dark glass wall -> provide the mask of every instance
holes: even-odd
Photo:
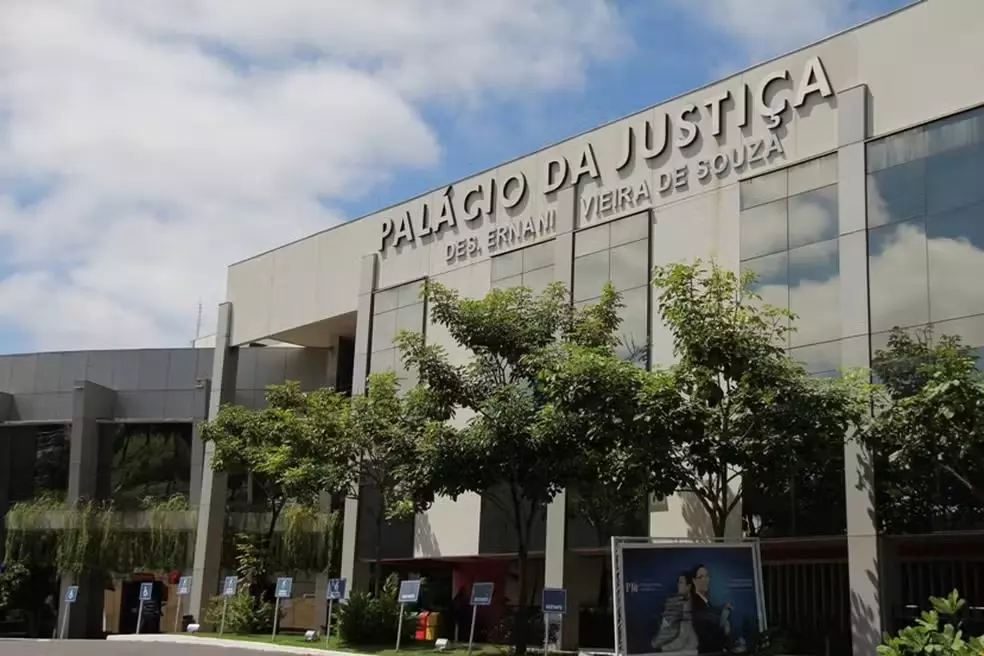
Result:
[[[984,346],[984,293],[980,290],[984,272],[984,109],[977,109],[918,127],[872,142],[867,147],[867,197],[869,292],[872,360],[877,367],[913,369],[919,364],[918,357],[903,357],[901,350],[889,348],[893,333],[930,349],[945,337],[958,337],[978,359]],[[887,533],[921,533],[984,528],[984,503],[928,451],[926,457],[900,471],[889,453],[879,454],[876,480],[881,524]],[[984,478],[984,466],[971,479]]]
[[[790,355],[801,361],[811,375],[836,376],[841,365],[841,291],[838,213],[837,155],[833,154],[741,182],[740,251],[742,271],[752,270],[757,276],[754,288],[765,303],[791,310],[796,316],[786,347]],[[841,535],[846,531],[846,516],[843,447],[832,447],[822,471],[804,471],[785,480],[745,480],[743,511],[747,532],[765,538]]]

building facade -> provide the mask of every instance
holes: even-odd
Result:
[[[242,399],[243,373],[256,353],[287,350],[247,346],[271,340],[304,348],[288,349],[304,371],[335,369],[310,383],[344,378],[361,393],[367,373],[400,367],[392,341],[399,329],[426,330],[427,338],[465,359],[442,329],[431,324],[417,293],[422,280],[436,280],[472,296],[520,284],[536,289],[557,280],[571,289],[574,303],[591,302],[609,279],[624,296],[624,354],[647,366],[671,363],[671,338],[660,322],[648,280],[652,266],[709,257],[735,270],[754,269],[763,298],[800,316],[787,348],[816,375],[832,375],[842,368],[867,367],[893,328],[933,327],[937,334],[959,334],[971,347],[984,347],[984,298],[973,281],[984,269],[984,86],[978,82],[977,62],[984,60],[984,5],[977,0],[923,0],[903,9],[610,124],[397,205],[232,265],[210,357],[196,369],[210,392],[193,394],[187,417],[211,416],[221,403]],[[778,510],[735,513],[733,536],[756,524],[765,551],[767,604],[771,620],[798,626],[829,653],[852,646],[855,654],[869,654],[905,605],[933,587],[927,582],[898,590],[898,580],[915,581],[929,562],[917,546],[901,550],[877,525],[877,478],[857,446],[848,442],[827,479]],[[454,588],[467,582],[477,563],[495,564],[508,581],[511,553],[507,524],[486,497],[466,494],[455,502],[443,499],[408,523],[388,526],[383,538],[384,559],[413,568],[455,562]],[[584,606],[598,591],[605,546],[570,513],[563,493],[547,510],[532,542],[543,567],[538,585],[564,587]],[[228,480],[208,468],[208,450],[192,442],[192,498],[199,501],[192,613],[217,589]],[[344,505],[342,575],[363,586],[375,539],[366,526],[373,491],[365,490]],[[690,538],[708,535],[706,521],[684,493],[651,505],[639,531],[654,537]],[[971,557],[962,574],[984,595],[984,564]],[[128,387],[92,379],[116,396],[116,414]],[[821,596],[787,592],[794,578],[799,586],[826,590]],[[11,387],[0,399],[2,409],[22,393]],[[750,492],[747,503],[783,505]],[[89,382],[58,394],[87,395]],[[578,636],[577,620],[565,622],[565,631]],[[67,386],[88,378],[65,374]]]

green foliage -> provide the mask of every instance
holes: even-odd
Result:
[[[877,651],[880,656],[912,656],[923,654],[941,656],[978,656],[984,652],[984,640],[980,637],[965,637],[958,622],[947,621],[955,618],[966,604],[955,589],[946,598],[930,598],[934,610],[923,612],[913,625],[904,628],[895,636],[886,636],[883,644],[877,647]],[[941,620],[947,623],[941,626]]]
[[[873,373],[884,385],[886,393],[881,399],[868,434],[871,448],[879,455],[878,468],[880,481],[879,518],[885,530],[938,530],[949,526],[939,524],[963,515],[979,523],[984,507],[984,486],[980,482],[984,476],[984,374],[978,370],[976,354],[956,337],[944,336],[934,340],[931,331],[924,330],[912,335],[896,329],[890,338],[887,348],[876,352],[872,364]]]
[[[184,568],[187,563],[194,528],[194,518],[183,496],[177,495],[167,499],[143,499],[141,514],[121,514],[109,503],[82,502],[70,508],[60,501],[47,497],[16,504],[7,514],[6,555],[10,561],[53,567],[61,573],[78,574],[87,570],[103,570],[120,573],[129,573],[136,570],[164,571]]]
[[[24,565],[18,562],[13,562],[2,566],[0,573],[0,621],[9,612],[22,606],[21,600],[23,597],[30,578],[30,570]]]
[[[218,596],[210,598],[205,614],[205,623],[218,629],[222,624],[223,605],[225,607],[225,621],[224,630],[230,633],[244,635],[263,633],[270,633],[272,630],[275,611],[275,604],[251,594],[247,588],[241,586],[235,595],[228,598],[227,605],[224,597]]]
[[[402,604],[397,603],[399,580],[396,574],[391,574],[386,580],[380,592],[375,595],[354,590],[346,603],[338,605],[338,631],[341,638],[347,645],[378,645],[395,644]],[[400,639],[407,640],[413,635],[414,625],[410,613],[405,613],[403,620],[403,634]]]
[[[610,407],[602,399],[621,399],[623,392],[641,387],[638,369],[618,361],[616,352],[620,299],[609,285],[598,303],[585,309],[574,309],[563,286],[556,283],[537,296],[525,287],[493,290],[481,299],[464,298],[448,287],[431,282],[424,288],[431,316],[471,358],[465,364],[454,364],[441,346],[426,341],[421,334],[403,333],[396,338],[408,369],[417,370],[435,421],[425,422],[418,448],[417,474],[408,483],[416,508],[428,505],[437,495],[455,498],[466,492],[482,494],[511,521],[519,563],[519,600],[514,636],[517,654],[525,653],[529,605],[529,541],[536,520],[544,516],[545,507],[559,491],[576,483],[591,485],[605,456],[612,454],[619,422],[632,413],[631,401]],[[453,425],[443,420],[453,412],[460,420]]]
[[[369,485],[379,497],[379,503],[372,506],[372,523],[375,531],[376,561],[381,557],[383,527],[387,519],[411,516],[416,508],[412,501],[413,495],[406,488],[406,482],[416,480],[420,473],[417,444],[437,418],[446,418],[449,413],[438,411],[439,401],[424,388],[417,387],[402,396],[400,382],[394,372],[372,373],[368,378],[366,393],[351,397],[348,413],[337,420],[337,426],[345,425],[327,447],[324,457],[338,474],[335,478],[336,489],[350,496],[356,495],[361,485]]]
[[[654,432],[670,432],[675,440],[675,469],[681,478],[681,489],[691,490],[709,516],[715,536],[724,537],[727,519],[745,494],[740,481],[785,479],[812,469],[818,474],[843,448],[843,437],[866,418],[870,388],[860,376],[849,375],[834,379],[815,379],[783,351],[794,316],[786,310],[766,305],[751,290],[752,274],[738,276],[712,262],[709,267],[699,260],[691,264],[673,264],[656,268],[653,281],[657,289],[660,316],[672,335],[677,364],[655,374],[647,391],[647,415]],[[657,452],[654,470],[665,465],[665,455]],[[638,450],[639,457],[647,457],[648,443]]]
[[[316,572],[328,572],[334,563],[333,556],[341,541],[339,515],[335,512],[326,513],[313,506],[297,504],[288,504],[283,511],[276,530],[270,543],[269,556],[269,566],[274,570]]]
[[[341,472],[334,467],[334,460],[325,457],[334,442],[343,436],[348,399],[331,389],[302,392],[298,383],[292,381],[267,388],[267,408],[255,410],[235,405],[223,406],[215,418],[202,424],[202,438],[214,445],[212,467],[217,471],[252,474],[253,481],[263,490],[270,507],[270,523],[267,533],[268,539],[272,536],[281,512],[290,501],[313,506],[323,490],[336,490]]]

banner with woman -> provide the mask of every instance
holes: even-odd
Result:
[[[656,541],[636,538],[614,539],[613,544],[613,577],[616,623],[616,655],[641,656],[649,654],[719,654],[742,653],[755,635],[766,628],[759,547],[757,542],[714,543],[700,544]]]

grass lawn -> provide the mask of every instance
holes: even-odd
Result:
[[[382,646],[347,646],[341,642],[333,635],[329,641],[327,650],[345,651],[382,656],[394,656],[398,654],[427,652],[451,656],[467,656],[467,642],[458,648],[436,653],[433,643],[411,641],[401,644],[400,651],[396,652],[393,644]],[[273,644],[326,650],[324,638],[308,643],[303,635],[287,634],[279,634]],[[504,656],[509,653],[509,648],[505,646],[477,644],[473,646],[472,656]],[[239,635],[227,633],[220,637],[224,639],[272,643],[270,634]],[[218,633],[195,634],[204,638],[219,638]]]

